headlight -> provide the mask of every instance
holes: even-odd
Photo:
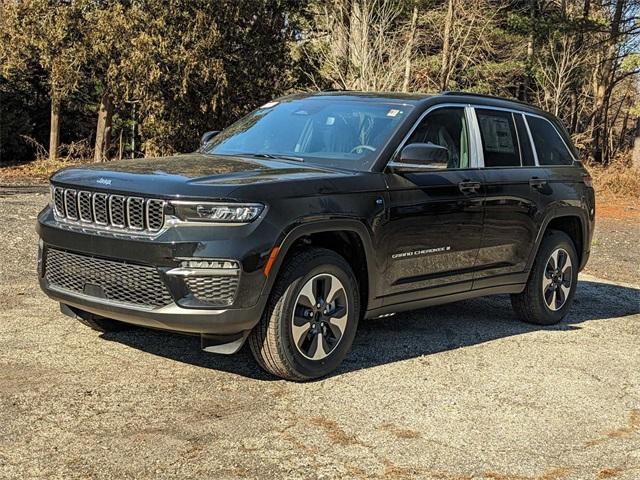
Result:
[[[248,204],[193,202],[179,201],[171,202],[175,209],[176,216],[182,220],[189,221],[208,222],[231,223],[247,223],[256,219],[264,209],[264,205],[260,204]]]

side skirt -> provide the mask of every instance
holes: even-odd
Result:
[[[521,293],[526,286],[525,282],[520,284],[514,284],[497,286],[472,290],[462,292],[453,294],[434,297],[404,303],[388,305],[375,309],[366,312],[365,318],[370,319],[385,315],[412,310],[474,298],[491,295]]]

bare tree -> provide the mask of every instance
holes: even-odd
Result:
[[[323,32],[317,37],[310,39],[305,49],[306,54],[313,57],[321,65],[320,75],[331,82],[335,88],[368,91],[390,91],[402,88],[406,74],[407,63],[410,59],[412,50],[412,26],[402,17],[403,5],[399,0],[352,0],[334,2],[322,8],[318,15],[317,21],[319,25],[323,25]],[[316,81],[314,75],[310,73],[312,80]]]

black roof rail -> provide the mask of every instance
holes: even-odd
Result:
[[[443,91],[440,95],[451,96],[466,96],[484,98],[505,101],[516,103],[533,108],[537,108],[535,106],[523,101],[516,99],[511,99],[497,96],[493,95],[476,93],[471,92],[459,91]]]

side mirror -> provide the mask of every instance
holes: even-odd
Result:
[[[404,163],[417,165],[434,168],[446,168],[449,158],[449,153],[447,148],[430,142],[428,143],[413,143],[405,146],[400,153],[399,163]]]
[[[208,131],[203,134],[200,141],[200,146],[203,147],[221,131]]]

